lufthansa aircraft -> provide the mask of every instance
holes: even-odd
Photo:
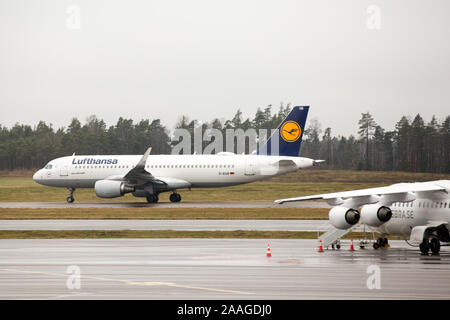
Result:
[[[172,192],[169,199],[173,202],[181,202],[181,197],[177,190],[185,188],[210,187],[222,187],[248,183],[310,167],[321,161],[307,158],[298,157],[309,106],[294,108],[269,139],[265,145],[254,154],[248,155],[238,155],[228,152],[222,152],[215,155],[150,155],[151,147],[143,155],[89,156],[68,156],[52,160],[46,166],[35,173],[33,178],[37,183],[48,186],[68,188],[70,193],[66,200],[71,204],[74,200],[73,193],[76,188],[94,188],[97,196],[103,198],[113,198],[122,196],[127,193],[131,193],[137,197],[145,197],[149,203],[156,203],[161,192]]]
[[[434,254],[440,252],[441,242],[449,245],[450,239],[449,229],[450,213],[450,180],[441,180],[428,182],[408,183],[400,183],[385,187],[349,191],[277,200],[275,202],[281,204],[287,202],[311,200],[323,200],[334,207],[329,212],[330,223],[337,229],[349,229],[360,221],[375,230],[383,235],[374,244],[375,249],[386,246],[387,242],[386,235],[392,235],[407,239],[419,246],[422,253],[427,253],[431,250]]]

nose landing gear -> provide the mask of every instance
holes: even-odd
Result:
[[[69,195],[66,199],[67,203],[73,203],[75,200],[73,196],[73,194],[75,190],[75,188],[69,188],[70,195],[69,193]]]

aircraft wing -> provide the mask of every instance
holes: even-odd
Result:
[[[146,150],[146,151],[136,166],[131,169],[123,178],[123,179],[128,181],[129,182],[134,185],[141,185],[146,183],[155,181],[155,177],[150,173],[145,170],[145,165],[152,148],[151,147]]]
[[[292,198],[283,199],[275,200],[276,203],[281,204],[287,202],[303,201],[312,200],[324,200],[361,197],[376,195],[380,196],[383,195],[392,195],[411,192],[430,192],[441,191],[446,192],[446,188],[432,182],[421,182],[419,183],[403,183],[395,184],[390,186],[364,189],[347,191],[334,193],[320,194],[316,195]]]
[[[143,186],[152,184],[155,185],[164,186],[164,188],[172,189],[185,188],[190,188],[192,184],[184,180],[179,179],[170,177],[156,177],[146,170],[145,167],[148,157],[151,151],[151,148],[148,148],[136,166],[131,169],[126,175],[122,176],[111,176],[106,179],[114,180],[127,181],[128,184],[135,186]]]

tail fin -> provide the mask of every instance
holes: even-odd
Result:
[[[257,153],[261,155],[288,156],[299,156],[302,139],[309,108],[309,106],[295,106],[288,116],[282,122],[277,129],[268,140],[265,145],[260,148]]]

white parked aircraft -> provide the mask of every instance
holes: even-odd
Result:
[[[400,183],[385,187],[349,191],[277,200],[275,202],[281,204],[287,202],[311,200],[323,200],[334,207],[329,211],[329,220],[336,229],[348,229],[360,222],[367,225],[382,235],[374,245],[375,249],[387,245],[386,235],[392,235],[400,237],[419,245],[421,251],[426,254],[430,250],[434,253],[438,253],[442,242],[449,245],[450,240],[449,227],[450,217],[450,180],[441,180],[428,182],[408,183]]]
[[[150,155],[151,147],[143,155],[79,156],[67,156],[50,161],[46,166],[35,173],[33,178],[37,183],[48,186],[69,188],[70,194],[66,201],[72,204],[74,200],[73,193],[76,188],[94,188],[98,197],[107,198],[119,197],[131,192],[135,197],[146,197],[149,203],[156,203],[160,192],[173,192],[170,197],[171,202],[178,202],[182,199],[177,190],[185,188],[208,187],[222,187],[248,183],[283,174],[312,166],[322,161],[298,157],[309,106],[294,108],[266,143],[256,154],[248,155],[238,155],[228,152],[222,152],[215,155]]]

